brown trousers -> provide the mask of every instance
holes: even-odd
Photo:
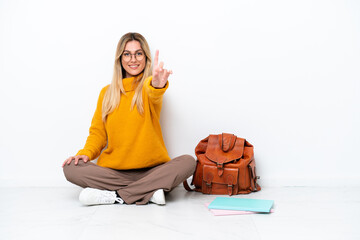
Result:
[[[73,161],[68,165],[66,164],[63,169],[66,179],[70,182],[84,188],[89,187],[104,190],[116,191],[119,195],[127,204],[131,204],[135,203],[139,205],[148,203],[154,192],[159,189],[164,189],[165,192],[169,192],[193,174],[195,170],[196,164],[195,159],[189,155],[182,155],[168,162],[151,168],[130,170],[118,170],[102,167],[90,162],[84,163],[81,159],[76,166]]]

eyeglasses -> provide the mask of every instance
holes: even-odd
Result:
[[[142,51],[139,51],[134,54],[129,53],[131,52],[124,52],[122,55],[122,59],[126,62],[127,62],[131,61],[133,54],[135,58],[138,61],[140,61],[144,59],[145,55]]]

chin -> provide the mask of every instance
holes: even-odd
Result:
[[[135,72],[130,74],[133,76],[136,76],[142,73],[140,72]]]
[[[135,71],[129,70],[131,71],[126,71],[127,74],[131,76],[136,76],[142,73],[142,71]]]

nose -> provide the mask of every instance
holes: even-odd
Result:
[[[137,61],[135,55],[136,54],[131,54],[131,58],[130,61],[132,62],[136,62]]]

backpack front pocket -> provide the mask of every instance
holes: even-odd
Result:
[[[238,176],[239,168],[231,168],[223,167],[223,173],[220,177],[218,174],[218,167],[209,165],[203,165],[203,169],[202,192],[206,194],[223,194],[234,195],[238,194]]]

